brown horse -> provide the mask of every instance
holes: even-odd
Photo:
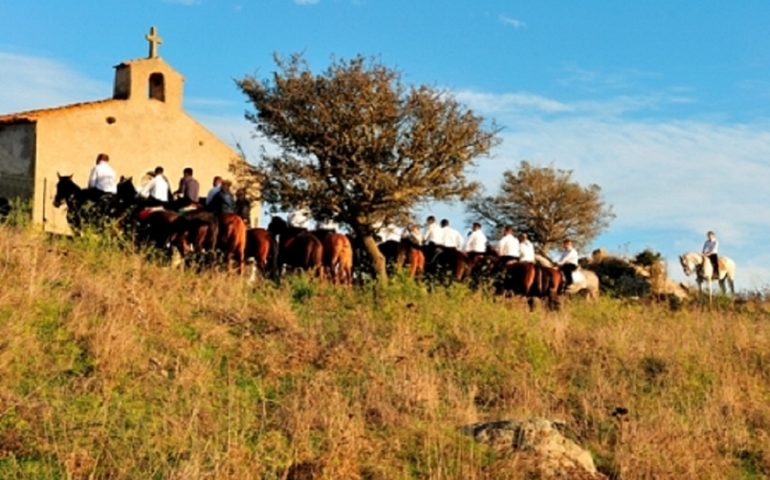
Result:
[[[257,270],[266,275],[270,272],[276,275],[277,265],[275,265],[277,258],[277,244],[275,240],[268,230],[261,228],[253,228],[246,231],[246,246],[245,255],[246,259],[253,259]]]
[[[219,248],[224,254],[224,258],[227,270],[231,272],[231,260],[235,259],[238,266],[238,274],[243,275],[246,257],[245,253],[246,245],[246,226],[242,218],[238,215],[234,213],[224,213],[219,216],[219,239],[218,244]]]
[[[353,250],[351,242],[345,234],[334,233],[325,236],[323,243],[323,263],[329,277],[333,282],[348,285],[352,285],[353,255]]]
[[[132,216],[131,220],[135,226],[136,240],[140,246],[144,245],[153,247],[159,250],[166,250],[168,245],[173,244],[176,230],[177,213],[162,209],[153,209],[147,208],[136,211]]]
[[[401,269],[407,264],[409,267],[409,274],[410,278],[415,278],[425,272],[425,256],[421,248],[416,244],[403,238],[401,241],[389,240],[381,243],[378,247],[385,258],[387,263]]]
[[[530,308],[534,309],[534,298],[540,298],[545,299],[549,309],[556,310],[560,307],[558,295],[562,280],[559,269],[528,262],[516,262],[506,266],[505,274],[502,283],[498,285],[498,293],[511,293],[526,297]]]
[[[423,251],[425,258],[425,272],[426,276],[433,277],[445,283],[453,281],[462,281],[466,276],[469,271],[468,264],[468,258],[465,253],[455,248],[449,247],[438,247],[433,244],[430,244],[423,247]]]
[[[219,229],[219,223],[215,215],[209,212],[201,210],[197,210],[180,215],[175,223],[173,244],[179,248],[182,255],[186,256],[193,252],[200,254],[206,253],[213,254],[216,248]]]
[[[290,269],[314,270],[320,275],[323,264],[323,246],[320,240],[314,235],[301,228],[289,227],[283,218],[273,216],[267,230],[274,236],[278,236],[278,265],[280,269],[284,264]]]

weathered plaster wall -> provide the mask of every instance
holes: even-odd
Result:
[[[230,178],[228,167],[236,153],[182,111],[157,100],[147,99],[127,101],[117,100],[98,104],[87,108],[67,110],[38,118],[37,167],[35,177],[35,221],[42,221],[45,201],[45,230],[64,233],[68,231],[64,208],[52,209],[52,203],[58,171],[62,174],[74,174],[74,181],[85,188],[90,170],[98,153],[103,152],[110,156],[110,163],[118,175],[132,176],[138,189],[146,173],[161,164],[174,190],[185,166],[194,168],[194,175],[201,185],[201,194],[205,196],[215,175]]]
[[[32,196],[33,178],[34,178],[33,161],[35,154],[35,123],[25,122],[16,124],[0,125],[0,197],[28,199]]]

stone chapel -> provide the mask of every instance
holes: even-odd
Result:
[[[65,208],[54,208],[52,204],[59,173],[63,175],[74,174],[73,180],[84,189],[87,185],[88,176],[99,152],[107,153],[118,176],[132,176],[137,189],[146,175],[157,166],[162,165],[174,191],[185,167],[192,167],[203,196],[208,190],[215,175],[230,177],[229,164],[239,158],[237,153],[185,112],[182,107],[184,78],[156,54],[160,40],[153,26],[146,38],[150,45],[148,57],[125,61],[116,66],[112,98],[45,109],[0,115],[0,197],[32,200],[32,221],[42,225],[46,232],[69,233]],[[251,212],[257,213],[259,209],[256,204]]]

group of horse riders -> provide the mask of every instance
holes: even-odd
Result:
[[[406,242],[418,248],[426,247],[432,253],[431,257],[425,259],[426,265],[436,261],[443,251],[450,249],[462,252],[472,263],[476,257],[486,255],[492,252],[497,258],[497,264],[503,266],[514,262],[535,264],[536,260],[535,248],[525,232],[515,236],[513,226],[505,226],[495,248],[490,245],[480,223],[474,222],[469,233],[465,239],[457,230],[450,226],[449,220],[443,219],[437,223],[435,216],[429,215],[426,220],[423,232],[417,223],[408,224],[403,230],[392,224],[378,226],[378,238],[381,244],[388,242]],[[563,290],[567,288],[573,283],[572,273],[578,268],[579,255],[571,240],[565,240],[561,251],[555,263],[564,276]],[[311,220],[308,209],[298,209],[288,214],[287,221],[291,227],[309,229]],[[316,224],[317,230],[337,231],[338,225],[331,221],[325,220]]]
[[[144,205],[148,207],[168,207],[175,210],[182,210],[193,206],[200,205],[215,213],[236,213],[249,225],[251,203],[247,198],[243,189],[238,190],[234,197],[231,191],[232,183],[219,176],[214,177],[211,188],[205,197],[200,196],[200,185],[193,175],[193,169],[189,167],[184,168],[182,178],[180,178],[177,190],[172,192],[169,180],[165,176],[163,166],[158,166],[148,174],[150,178],[136,193],[142,200]],[[88,188],[103,194],[116,194],[118,182],[116,172],[109,163],[109,156],[105,153],[97,154],[96,163],[89,174]]]
[[[417,224],[411,224],[402,230],[391,224],[380,226],[379,235],[381,242],[405,242],[431,253],[424,258],[425,265],[432,264],[443,251],[454,250],[461,253],[472,263],[476,258],[492,252],[497,259],[497,265],[508,265],[512,263],[531,264],[536,263],[535,248],[525,232],[515,236],[512,226],[505,226],[495,248],[490,245],[480,223],[474,222],[466,239],[444,219],[438,224],[432,215],[427,218],[423,231]],[[200,196],[200,185],[194,177],[192,168],[185,168],[177,190],[171,193],[170,183],[164,174],[164,169],[160,166],[149,172],[150,178],[136,193],[146,207],[167,207],[173,210],[201,207],[215,214],[233,213],[242,218],[247,227],[250,215],[250,204],[242,189],[233,198],[231,191],[231,182],[218,176],[213,179],[212,186],[205,197]],[[108,194],[117,194],[117,175],[109,163],[109,155],[100,152],[89,175],[88,184],[89,189]],[[573,282],[573,274],[579,267],[579,256],[571,240],[565,239],[555,263],[563,277],[562,289],[566,290]],[[714,273],[713,278],[719,278],[719,243],[713,231],[709,231],[702,250],[703,258],[708,260]],[[300,209],[288,214],[288,226],[307,229],[311,219],[307,209]],[[336,232],[339,228],[333,221],[324,221],[317,224],[319,230]]]

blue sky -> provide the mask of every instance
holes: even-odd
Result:
[[[648,246],[667,255],[672,276],[682,278],[675,255],[701,247],[706,229],[716,229],[723,253],[737,260],[739,288],[762,288],[770,283],[770,54],[767,25],[770,20],[770,2],[756,0],[724,1],[526,1],[278,0],[256,1],[204,0],[112,0],[65,2],[54,0],[0,0],[0,114],[110,97],[114,64],[147,55],[147,45],[142,36],[155,24],[164,40],[159,54],[186,77],[185,109],[228,142],[242,141],[250,155],[258,154],[243,114],[248,107],[232,80],[250,73],[264,78],[273,71],[272,53],[304,52],[314,70],[324,69],[332,55],[345,58],[361,53],[401,70],[407,83],[424,83],[453,92],[466,105],[502,126],[501,143],[489,159],[480,159],[474,175],[494,190],[502,172],[524,160],[573,170],[580,183],[598,183],[617,215],[609,230],[593,243],[615,252],[633,254]],[[468,219],[461,206],[436,205],[436,213],[464,226]]]

